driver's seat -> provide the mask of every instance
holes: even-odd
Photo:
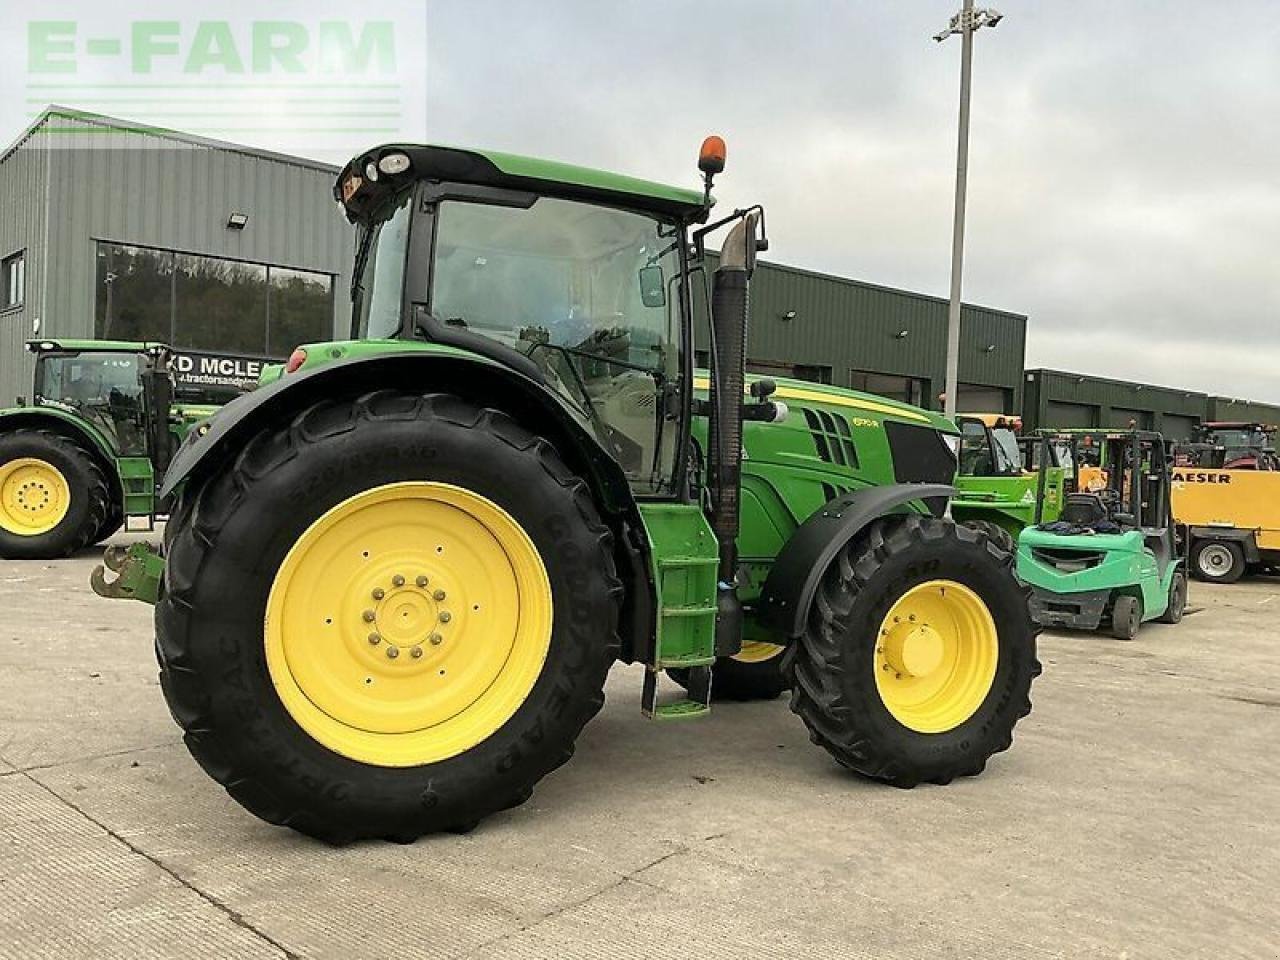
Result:
[[[1090,527],[1107,520],[1108,514],[1100,496],[1095,493],[1068,493],[1065,498],[1061,518],[1065,522],[1080,526]]]

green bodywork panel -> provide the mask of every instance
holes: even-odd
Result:
[[[1142,530],[1130,530],[1115,534],[1100,533],[1069,535],[1056,534],[1029,526],[1019,537],[1017,572],[1020,578],[1035,590],[1059,596],[1102,592],[1135,594],[1141,596],[1144,621],[1161,616],[1167,608],[1172,579],[1181,564],[1177,558],[1171,559],[1162,575],[1155,554],[1145,544]],[[1066,552],[1078,553],[1092,565],[1076,571],[1064,571],[1036,556],[1036,551],[1052,551],[1060,557]]]
[[[747,582],[740,584],[739,595],[745,605],[744,640],[778,641],[754,617],[754,604],[779,552],[802,522],[831,500],[853,490],[896,483],[894,463],[884,423],[893,419],[955,435],[956,427],[940,415],[874,395],[797,380],[771,377],[778,387],[772,398],[787,404],[788,415],[781,423],[744,422],[739,560]],[[707,419],[695,418],[691,430],[701,450],[707,449]],[[695,396],[706,398],[707,373],[699,370],[695,376]],[[906,509],[924,512],[926,507],[915,503]],[[762,377],[748,376],[748,385]]]
[[[958,523],[980,519],[994,522],[1006,530],[1016,540],[1022,530],[1036,522],[1036,499],[1039,481],[1037,473],[1026,473],[1016,476],[957,476],[955,484],[961,492],[951,502],[951,514]],[[1052,522],[1060,516],[1064,500],[1064,486],[1067,470],[1056,466],[1046,471],[1042,522]]]
[[[145,457],[120,457],[115,462],[123,493],[124,514],[129,517],[142,516],[150,517],[154,512],[155,494],[155,477],[151,461]]]
[[[60,406],[42,405],[10,408],[0,410],[0,432],[19,429],[42,418],[53,418],[66,424],[71,431],[84,438],[91,447],[98,450],[105,458],[113,461],[116,457],[116,451],[113,444],[105,434],[93,424]]]
[[[714,643],[718,555],[717,542],[700,505],[641,501],[639,509],[650,543],[652,570],[657,598],[657,624],[654,665],[659,668],[708,665],[714,662]]]
[[[526,156],[483,150],[472,150],[488,159],[500,170],[508,175],[540,180],[555,184],[589,187],[644,196],[688,206],[693,213],[703,206],[703,196],[701,192],[617,174],[611,172]]]

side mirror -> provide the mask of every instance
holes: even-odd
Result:
[[[639,271],[639,280],[641,299],[644,307],[655,308],[666,306],[666,290],[665,277],[661,266],[655,264],[643,267]]]

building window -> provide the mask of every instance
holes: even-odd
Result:
[[[850,370],[850,387],[855,390],[870,393],[917,406],[923,406],[925,388],[923,379],[856,370]]]
[[[748,358],[746,362],[746,369],[748,373],[766,377],[783,377],[827,384],[831,383],[831,368],[826,366],[795,364],[764,360],[755,360]]]
[[[130,245],[101,242],[97,244],[97,275],[95,325],[99,339],[158,340],[180,348],[273,357],[286,357],[297,344],[331,339],[333,319],[333,276],[322,273]]]
[[[25,279],[25,251],[20,251],[0,261],[0,310],[20,306],[24,301]]]

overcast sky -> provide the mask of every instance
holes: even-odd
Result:
[[[1027,363],[1280,402],[1280,5],[1272,0],[1207,4],[1164,0],[997,2],[1006,19],[976,37],[965,300],[1029,314]],[[433,139],[544,154],[690,184],[697,145],[707,131],[726,136],[730,160],[717,192],[726,205],[761,200],[768,210],[773,260],[945,296],[948,286],[960,41],[932,42],[960,0],[609,3],[548,0],[537,4],[434,0],[429,14],[428,125]]]
[[[1276,402],[1280,400],[1280,52],[1280,5],[1274,0],[1225,0],[1213,4],[1158,0],[996,0],[1006,19],[977,36],[965,300],[1030,315],[1027,363]],[[423,8],[413,0],[384,0],[359,14],[398,19],[403,136],[541,155],[696,186],[695,151],[705,133],[721,133],[729,143],[729,166],[716,191],[724,206],[763,202],[769,214],[772,260],[943,296],[947,293],[960,47],[958,39],[932,42],[961,0],[647,0],[643,3],[570,0],[429,0],[425,57],[413,47]],[[326,93],[308,94],[304,105],[273,103],[261,90],[224,91],[212,85],[218,99],[276,128],[285,117],[326,112]],[[50,0],[22,15],[77,21],[82,38],[110,31],[120,16],[98,0]],[[16,23],[0,30],[0,84],[13,93],[24,82],[24,30]],[[345,0],[274,0],[271,17],[354,16]],[[31,99],[0,98],[1,140],[15,137],[44,90],[25,90]],[[217,7],[241,35],[263,14],[256,0],[229,0]],[[120,79],[120,67],[81,53],[76,81]],[[207,3],[174,3],[186,39],[210,15]],[[286,149],[277,136],[242,131],[224,138]],[[384,136],[350,133],[342,157]],[[167,115],[141,118],[196,129]]]

